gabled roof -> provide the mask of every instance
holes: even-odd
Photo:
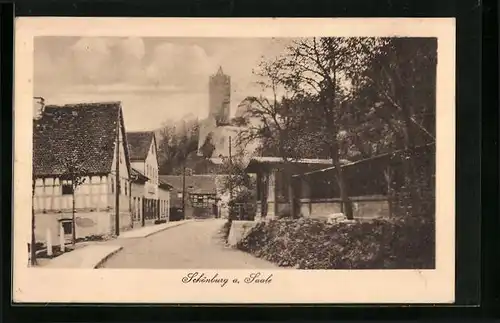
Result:
[[[151,146],[151,143],[154,137],[154,131],[144,131],[142,132],[127,132],[127,138],[129,146],[130,156],[131,161],[142,161],[146,159],[148,153]]]
[[[120,119],[120,126],[124,134],[124,126],[120,102],[102,102],[100,103],[91,103],[69,104],[61,106],[50,105],[46,106],[40,119],[33,121],[33,172],[35,176],[47,176],[62,175],[68,172],[67,167],[68,159],[72,160],[72,164],[82,169],[88,174],[105,174],[110,172],[114,158],[117,124]],[[129,168],[128,152],[125,138],[125,159]]]
[[[134,168],[131,168],[131,177],[133,181],[143,183],[147,182],[149,179],[148,177],[143,174],[138,170]]]
[[[185,183],[186,191],[193,194],[217,194],[216,176],[212,175],[193,175],[189,176],[185,176]],[[160,181],[169,184],[178,191],[182,191],[183,187],[183,175],[160,175]]]

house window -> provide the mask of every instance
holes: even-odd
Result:
[[[128,184],[125,180],[124,191],[125,195],[129,194],[128,193]]]
[[[71,230],[73,229],[72,222],[70,221],[63,221],[61,222],[63,229],[64,235],[68,235],[72,234],[73,231]]]
[[[112,177],[111,179],[111,193],[114,193],[114,188],[115,184],[114,186],[114,181]]]
[[[73,194],[73,188],[72,184],[63,184],[62,187],[62,194],[65,195],[69,195]]]

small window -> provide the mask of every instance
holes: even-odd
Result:
[[[129,194],[128,193],[128,183],[126,182],[125,181],[124,190],[125,195]]]
[[[114,193],[114,181],[112,177],[111,180],[111,193]]]
[[[72,222],[70,221],[63,221],[62,223],[63,231],[65,235],[69,235],[72,234]]]
[[[73,188],[72,184],[63,184],[62,187],[62,194],[65,195],[69,195],[73,194]]]

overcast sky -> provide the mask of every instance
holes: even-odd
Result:
[[[256,68],[262,57],[271,58],[279,55],[290,41],[289,39],[253,38],[165,38],[37,37],[35,41],[34,62],[34,96],[43,96],[48,104],[57,104],[99,101],[122,101],[127,130],[151,130],[157,128],[167,120],[179,119],[187,115],[194,115],[204,119],[208,114],[208,77],[216,72],[220,65],[231,78],[232,86],[231,111],[233,115],[237,106],[247,95],[258,95],[261,89],[253,83],[258,79],[252,74],[252,69]]]

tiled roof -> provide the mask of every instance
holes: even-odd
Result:
[[[192,175],[185,177],[185,183],[186,191],[190,193],[199,194],[217,194],[216,177],[213,175]],[[160,181],[170,184],[172,187],[178,191],[181,191],[183,187],[183,175],[160,175]]]
[[[154,132],[150,131],[143,132],[127,132],[127,139],[129,146],[130,155],[130,159],[133,161],[141,160],[145,160],[149,151],[153,138]]]
[[[73,164],[84,169],[86,173],[94,174],[99,173],[110,173],[114,154],[118,115],[121,114],[121,102],[108,102],[106,103],[93,103],[71,104],[60,106],[47,105],[40,119],[33,122],[33,171],[35,176],[44,176],[61,175],[67,172],[65,164],[70,157]],[[121,126],[124,130],[123,117],[120,117]],[[125,148],[126,161],[128,165],[128,152]]]

